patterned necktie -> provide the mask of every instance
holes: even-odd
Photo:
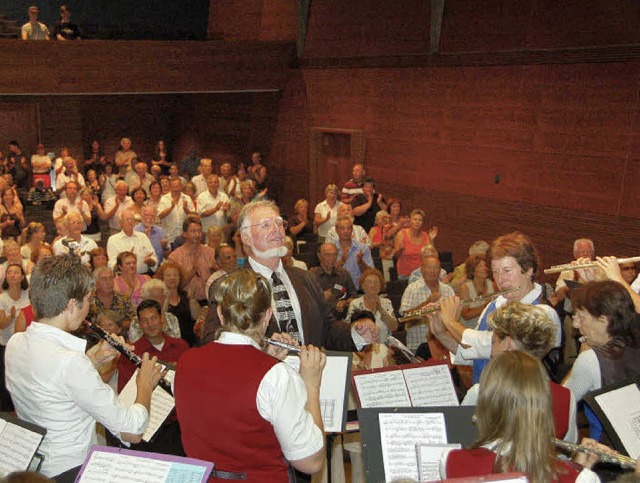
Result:
[[[274,271],[271,276],[272,280],[272,291],[276,306],[276,316],[279,326],[282,331],[287,333],[292,337],[299,342],[302,342],[300,335],[298,323],[294,312],[289,294],[284,284]]]

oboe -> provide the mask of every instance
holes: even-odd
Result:
[[[116,350],[124,356],[138,368],[142,365],[142,358],[122,345],[119,341],[106,331],[99,326],[86,320],[85,322],[91,330],[95,332],[98,336],[106,341]],[[171,382],[164,378],[161,378],[158,384],[160,387],[173,396],[171,386]]]
[[[617,465],[625,469],[635,469],[636,465],[636,460],[618,453],[612,454],[597,450],[573,443],[570,443],[559,439],[555,439],[554,442],[557,447],[564,450],[572,453],[577,452],[583,452],[598,455],[601,461],[603,462]]]

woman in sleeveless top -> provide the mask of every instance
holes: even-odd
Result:
[[[142,287],[146,281],[150,280],[150,276],[137,273],[137,257],[133,252],[126,251],[120,253],[117,257],[117,269],[121,274],[114,279],[114,285],[115,291],[130,299],[131,303],[134,308],[138,306],[142,300]]]
[[[313,346],[301,347],[299,373],[277,359],[286,357],[287,351],[270,346],[263,352],[263,337],[272,316],[270,283],[251,269],[239,269],[218,280],[212,288],[217,305],[212,305],[210,310],[217,310],[221,325],[215,341],[204,346],[187,351],[178,362],[175,379],[174,393],[184,449],[188,456],[214,462],[216,470],[230,472],[248,482],[290,482],[289,464],[300,471],[312,474],[320,470],[324,460],[324,434],[319,402],[319,387],[326,356]],[[293,339],[282,334],[274,334],[274,338],[292,343]]]
[[[465,264],[467,276],[468,280],[464,284],[460,286],[459,295],[462,300],[470,300],[475,298],[489,295],[495,292],[493,281],[489,277],[489,268],[484,254],[477,254],[468,258]],[[486,300],[472,303],[464,306],[461,313],[462,317],[461,321],[467,328],[475,328],[477,324],[479,317],[483,310],[490,301],[490,298]]]
[[[482,375],[478,403],[473,417],[478,431],[478,438],[471,449],[454,450],[444,454],[441,463],[441,478],[473,477],[491,474],[514,472],[524,473],[532,483],[564,482],[599,482],[599,478],[588,469],[574,463],[560,460],[555,457],[554,433],[550,393],[546,370],[537,358],[525,352],[517,351],[507,351],[493,358]],[[584,464],[593,464],[594,458],[583,458]]]
[[[418,209],[411,211],[410,220],[410,227],[402,230],[396,235],[394,246],[394,250],[397,257],[397,269],[399,278],[408,278],[414,270],[421,266],[421,250],[426,245],[432,244],[437,235],[438,231],[437,227],[433,227],[427,232],[422,230],[425,218],[425,211]]]

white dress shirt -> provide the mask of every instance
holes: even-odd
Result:
[[[45,457],[41,471],[46,477],[54,476],[83,463],[91,446],[97,443],[95,426],[96,420],[118,436],[121,432],[141,434],[147,425],[148,413],[145,407],[140,404],[124,407],[110,387],[102,381],[99,374],[85,353],[86,342],[55,327],[34,321],[25,332],[15,334],[9,341],[6,351],[6,381],[19,418],[46,428],[47,432],[39,450]]]
[[[193,212],[195,208],[190,197],[182,193],[180,199],[176,205],[161,222],[162,226],[165,231],[169,243],[173,243],[175,239],[183,233],[183,223],[187,215],[184,210],[183,204],[186,200],[188,212]],[[172,206],[172,200],[171,193],[162,196],[157,208],[158,213],[161,213]]]
[[[226,215],[222,205],[229,203],[229,198],[224,192],[220,191],[217,192],[215,197],[207,190],[198,195],[197,200],[197,212],[202,215],[202,213],[216,207],[221,202],[223,203],[216,212],[209,216],[201,217],[203,231],[206,233],[209,227],[213,226],[224,227],[226,223]]]
[[[150,269],[156,270],[158,261],[156,253],[149,239],[145,233],[133,231],[132,236],[127,235],[122,231],[109,237],[107,244],[108,266],[112,269],[115,265],[119,254],[125,251],[133,252],[137,258],[137,273],[144,274]],[[144,261],[150,256],[154,260],[154,264],[150,266]]]

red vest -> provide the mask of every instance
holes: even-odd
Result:
[[[571,401],[571,392],[566,388],[553,382],[549,381],[552,405],[552,409],[554,421],[555,435],[557,439],[563,439],[569,430],[569,420]]]
[[[494,465],[496,457],[496,453],[484,448],[477,448],[468,450],[454,450],[449,453],[446,463],[446,478],[452,478],[482,476],[492,474],[497,474],[494,470]],[[570,463],[558,461],[557,471],[558,471],[558,479],[553,481],[560,483],[574,483],[579,473],[579,471]]]
[[[216,470],[247,473],[247,481],[268,482],[288,481],[287,466],[272,425],[260,416],[256,403],[257,390],[264,376],[278,361],[249,345],[227,345],[214,342],[199,348],[188,350],[179,360],[176,372],[174,389],[177,413],[182,433],[183,448],[188,456],[214,462]]]

